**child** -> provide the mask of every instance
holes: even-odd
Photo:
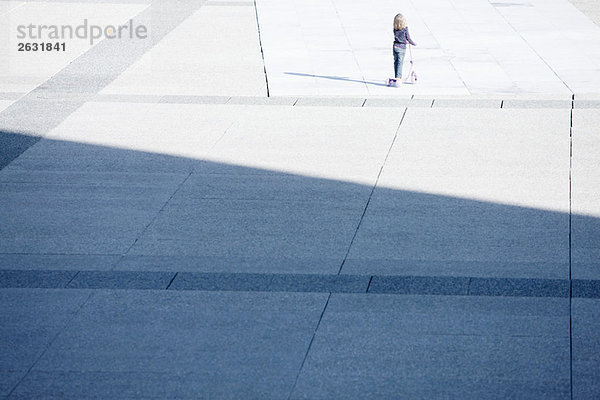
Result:
[[[395,38],[393,46],[394,63],[395,79],[390,79],[388,83],[391,85],[396,86],[399,81],[401,83],[403,63],[406,49],[407,42],[414,46],[417,46],[412,40],[409,33],[405,17],[401,14],[397,14],[394,19],[394,36]]]

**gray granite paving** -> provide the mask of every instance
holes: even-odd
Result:
[[[0,100],[15,101],[0,113],[0,398],[248,398],[271,399],[459,398],[588,399],[600,397],[600,340],[599,221],[594,204],[595,111],[599,103],[595,96],[515,98],[445,98],[433,95],[399,98],[300,97],[256,97],[220,92],[150,94],[145,86],[135,93],[107,94],[102,91],[163,43],[199,10],[235,23],[234,14],[255,4],[247,1],[124,1],[150,5],[133,20],[153,27],[150,41],[101,41],[31,92],[0,92]],[[549,193],[516,184],[530,172],[538,173],[540,146],[529,147],[528,132],[514,139],[534,161],[518,166],[500,143],[508,126],[518,127],[520,118],[538,116],[536,138],[551,141],[561,134],[567,153],[569,135],[574,132],[573,176],[567,162],[552,174],[571,177],[576,208],[571,211],[571,197],[537,207],[516,205],[498,196],[493,200],[423,191],[393,177],[411,177],[409,169],[387,170],[409,146],[405,121],[385,142],[378,136],[388,125],[362,125],[362,118],[389,115],[394,122],[408,109],[432,112],[419,120],[440,119],[439,130],[451,121],[443,108],[470,109],[444,146],[457,142],[477,156],[462,161],[482,174],[446,183],[462,190],[501,181],[525,204],[567,189],[561,180],[549,182]],[[99,110],[110,105],[124,113],[121,128],[111,131],[110,111],[74,126],[70,116],[79,109]],[[449,155],[424,139],[420,155],[438,154],[434,162],[456,176],[461,172]],[[460,142],[470,124],[497,112],[511,120],[480,125],[483,131]],[[191,146],[169,147],[169,133],[180,133],[191,115],[199,118],[184,141]],[[146,126],[149,108],[171,123],[167,129]],[[537,109],[555,109],[562,128],[555,129]],[[473,144],[483,136],[498,154],[479,154]],[[387,153],[360,139],[362,134],[390,149]],[[198,142],[193,139],[216,134],[214,141]],[[322,129],[322,137],[306,135],[312,129]],[[437,177],[429,170],[419,176],[424,180]],[[236,133],[232,141],[223,126]]]
[[[50,271],[46,270],[42,271],[5,270],[4,270],[0,270],[0,287],[5,288],[64,288],[74,278],[77,273],[76,271]]]
[[[359,98],[344,98],[342,97],[338,98],[316,97],[300,97],[294,106],[336,106],[357,107],[361,107],[365,103],[365,99]]]
[[[502,102],[502,108],[517,108],[521,109],[526,108],[549,108],[564,109],[568,109],[572,108],[572,101],[568,100],[527,100],[511,99],[507,99]]]
[[[125,397],[154,397],[166,393],[168,397],[196,398],[205,396],[236,397],[243,391],[248,397],[284,398],[291,388],[327,298],[325,294],[225,293],[154,291],[99,291],[89,300],[69,326],[52,344],[14,393],[15,397],[20,398],[43,393],[49,396],[79,397],[105,397],[118,392]],[[174,379],[173,383],[161,384],[162,379]]]
[[[0,270],[77,270],[108,270],[113,268],[122,257],[118,255],[63,255],[41,254],[0,254]]]
[[[577,109],[585,109],[587,108],[592,109],[596,109],[600,108],[600,100],[579,100],[575,99],[573,103],[573,107]]]
[[[193,290],[216,291],[267,291],[273,278],[271,274],[233,274],[223,273],[219,274],[182,272],[177,274],[169,288],[172,290]]]
[[[369,293],[417,294],[438,295],[467,295],[469,291],[469,278],[447,278],[425,277],[410,277],[388,276],[375,276],[372,280],[369,289]]]
[[[298,97],[250,97],[232,96],[226,104],[237,105],[280,105],[293,106],[298,101]]]
[[[205,291],[260,291],[388,294],[401,295],[493,296],[502,297],[546,297],[565,298],[571,296],[575,298],[600,298],[600,280],[576,280],[503,278],[412,276],[397,276],[330,274],[237,273],[225,272],[154,271],[126,270],[100,271],[48,270],[13,270],[1,269],[0,274],[0,288],[64,288],[75,289],[182,290]]]
[[[446,99],[442,98],[440,99],[436,99],[433,103],[433,107],[440,108],[500,108],[502,104],[502,101],[498,99]]]
[[[0,371],[5,374],[13,376],[25,376],[19,372],[25,372],[30,369],[59,333],[63,331],[73,317],[91,294],[79,291],[71,291],[67,292],[44,289],[27,290],[19,289],[1,289],[0,294],[0,335],[1,339],[0,344]],[[6,381],[3,385],[3,391],[11,390],[12,388],[5,387]]]
[[[196,96],[174,95],[166,95],[161,97],[159,102],[162,103],[190,104],[225,104],[229,101],[230,97],[228,96]]]
[[[67,288],[93,289],[97,288],[108,289],[116,288],[121,289],[166,289],[175,277],[173,273],[163,272],[144,272],[122,271],[81,271],[68,283]]]
[[[598,338],[598,332],[600,329],[600,301],[597,299],[573,299],[572,308],[573,344],[573,399],[590,399],[600,397],[600,341]]]
[[[338,294],[332,296],[294,391],[291,398],[393,398],[397,396],[409,398],[478,398],[535,397],[564,398],[569,396],[569,327],[568,300],[541,300],[535,299],[479,298],[474,301],[462,297],[449,298],[441,296],[367,296]],[[553,312],[547,313],[551,303]]]
[[[469,293],[474,295],[491,296],[495,295],[524,297],[525,296],[548,297],[569,297],[570,289],[569,281],[563,280],[533,279],[523,279],[473,278],[470,280]]]

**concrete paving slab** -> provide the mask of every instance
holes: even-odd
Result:
[[[417,276],[446,276],[479,277],[484,278],[491,275],[502,278],[534,278],[542,275],[549,279],[565,279],[568,275],[568,260],[561,263],[553,262],[517,262],[513,261],[507,262],[481,261],[456,261],[393,259],[375,258],[367,260],[356,258],[346,258],[342,273],[358,273],[376,268],[379,274],[386,275]]]
[[[268,291],[273,277],[271,274],[255,274],[249,273],[233,274],[221,273],[217,274],[213,273],[201,273],[183,272],[177,274],[169,288],[172,290],[195,290],[218,291]]]
[[[576,98],[576,100],[600,100],[600,94],[596,93],[579,93],[575,96]]]
[[[274,291],[295,292],[319,292],[352,293],[366,293],[369,286],[369,276],[349,275],[319,275],[299,274],[291,275],[275,274],[270,284],[270,289]]]
[[[108,270],[112,269],[122,256],[118,255],[64,255],[42,254],[0,254],[0,269],[5,270],[80,270]]]
[[[364,273],[404,275],[433,275],[432,271],[445,271],[442,275],[461,276],[506,276],[516,269],[521,268],[518,276],[535,277],[558,276],[563,279],[568,276],[568,215],[516,207],[494,205],[442,197],[429,198],[425,195],[417,195],[410,192],[392,191],[387,194],[382,193],[373,197],[343,268],[344,273]],[[396,219],[390,219],[390,215],[398,215]],[[546,267],[545,262],[553,263]]]
[[[100,176],[104,174],[115,174],[124,173],[126,178],[133,175],[158,174],[157,179],[164,180],[164,174],[180,174],[182,180],[199,164],[196,160],[153,153],[84,144],[60,140],[55,141],[44,139],[40,147],[32,146],[27,149],[27,155],[13,160],[8,168],[15,173],[19,171],[31,174],[32,171],[44,174],[53,174],[67,173],[84,175],[92,173],[92,176]]]
[[[21,380],[26,374],[27,370],[21,371],[0,371],[0,396],[6,397],[12,390]]]
[[[571,3],[576,7],[598,26],[600,26],[600,10],[597,3],[592,0],[570,0]]]
[[[598,200],[600,193],[598,189],[600,184],[599,165],[597,155],[599,150],[600,130],[600,118],[595,110],[589,109],[574,109],[573,114],[573,135],[572,142],[573,146],[572,171],[572,245],[573,277],[584,279],[600,279],[600,265],[598,256],[600,252],[600,210]]]
[[[356,107],[361,107],[365,103],[365,99],[361,98],[339,98],[317,97],[313,98],[307,97],[300,97],[295,105],[298,106],[323,106]]]
[[[412,335],[421,335],[433,332],[460,335],[481,335],[490,334],[500,336],[520,336],[535,337],[539,336],[568,337],[568,299],[544,298],[476,297],[452,296],[431,296],[401,295],[397,296],[381,295],[369,295],[362,298],[334,293],[327,308],[333,313],[328,318],[337,321],[335,325],[320,326],[320,332],[325,335],[330,333],[335,334],[337,324],[351,325],[353,320],[359,319],[365,322],[360,329],[364,335],[369,336],[369,331],[375,331],[382,327],[386,330],[395,330]],[[403,316],[399,318],[391,317],[401,309]],[[377,325],[366,323],[370,320],[377,320]]]
[[[409,108],[354,242],[348,256],[349,260],[362,260],[362,266],[354,261],[348,265],[348,273],[390,273],[390,267],[378,268],[376,260],[400,260],[397,266],[407,265],[406,261],[532,263],[527,277],[547,277],[534,265],[539,262],[560,263],[564,266],[568,259],[568,207],[569,201],[567,167],[569,163],[568,110],[563,115],[549,110],[483,110],[475,114],[465,109],[413,109]],[[506,274],[501,271],[489,269],[490,274]],[[400,268],[392,274],[406,274]],[[390,215],[403,216],[390,220]],[[494,264],[481,264],[483,268]],[[483,270],[474,276],[484,275]],[[519,119],[519,126],[512,124]]]
[[[404,108],[413,104],[412,100],[410,95],[405,98],[392,98],[388,99],[382,98],[367,98],[363,106],[364,107],[391,107]]]
[[[307,273],[336,273],[339,269],[339,258],[319,258],[306,256],[302,257],[242,257],[228,256],[224,257],[212,256],[201,256],[195,255],[191,256],[171,255],[154,256],[140,255],[125,255],[114,268],[118,270],[145,271],[204,272],[237,273],[241,271],[257,273],[292,273],[296,272]]]
[[[180,24],[108,86],[102,90],[101,94],[142,94],[165,95],[207,95],[212,96],[233,95],[263,96],[267,94],[265,76],[259,43],[254,7],[232,7],[224,5],[215,5],[210,7],[202,7]],[[230,29],[233,20],[237,29]]]
[[[573,249],[572,254],[575,261],[572,266],[572,275],[577,278],[588,279],[596,279],[598,272],[600,269],[600,264],[598,261],[598,256],[599,252],[594,249],[588,249]]]
[[[81,306],[89,298],[89,293],[81,291],[72,291],[66,292],[54,289],[0,289],[0,301],[0,330],[3,339],[0,343],[0,371],[16,371],[29,370],[58,333],[64,330],[71,318],[77,313]]]
[[[453,377],[447,379],[430,377],[420,378],[415,377],[397,378],[386,376],[374,376],[364,377],[344,375],[329,375],[329,379],[322,377],[312,376],[306,379],[314,382],[314,386],[310,388],[303,386],[305,381],[299,381],[296,391],[292,395],[291,399],[325,399],[340,396],[350,399],[359,399],[365,397],[379,398],[392,396],[397,393],[410,398],[456,398],[475,399],[484,397],[492,399],[501,399],[517,395],[529,399],[541,398],[562,399],[569,396],[568,386],[565,382],[543,381],[534,383],[530,382],[500,380],[494,377],[465,379]]]
[[[444,305],[446,297],[414,296],[384,296],[332,295],[292,397],[303,398],[378,396],[386,397],[401,394],[411,397],[426,397],[430,394],[445,396],[463,395],[469,398],[484,382],[495,381],[501,393],[522,393],[526,396],[542,393],[561,398],[569,393],[568,299],[561,300],[562,318],[555,320],[563,326],[562,332],[557,332],[544,322],[547,338],[500,336],[501,331],[513,335],[504,329],[481,325],[481,329],[457,336],[448,321],[455,314],[475,316],[469,302],[461,303],[466,299],[454,296],[451,304]],[[487,304],[497,307],[508,299],[496,299],[489,303],[482,297],[475,302],[478,311]],[[404,303],[409,307],[425,307],[435,303],[433,310],[413,314],[404,307],[395,308]],[[528,308],[525,298],[504,303],[511,308],[518,303]],[[554,300],[544,306],[538,299],[531,304],[537,304],[544,315]],[[502,321],[516,327],[524,321],[517,319]],[[548,383],[553,381],[552,391],[546,392]],[[528,330],[534,334],[544,334],[539,331]],[[395,325],[391,321],[405,321]],[[359,306],[362,312],[355,312]],[[494,314],[487,312],[492,319]]]
[[[201,255],[217,257],[252,257],[267,258],[305,257],[329,259],[337,259],[339,267],[361,216],[364,205],[359,203],[343,206],[333,203],[284,201],[274,202],[255,200],[230,200],[217,199],[198,202],[193,206],[168,205],[139,239],[128,254],[135,255]],[[334,273],[334,265],[325,264],[322,273]],[[192,210],[203,209],[202,214],[195,214]]]
[[[2,151],[0,154],[0,169],[4,168],[25,151],[39,141],[39,137],[0,130],[0,142],[2,145]]]
[[[5,183],[39,184],[52,185],[60,185],[71,186],[77,188],[82,186],[97,187],[101,186],[114,189],[126,187],[131,188],[151,188],[155,189],[167,186],[174,189],[188,174],[176,173],[154,173],[150,171],[137,173],[136,172],[116,171],[100,172],[65,170],[45,170],[27,169],[24,164],[19,165],[22,168],[17,168],[15,164],[11,164],[0,172],[0,182]],[[55,168],[60,167],[55,164]]]
[[[159,95],[143,95],[111,94],[113,95],[106,94],[102,95],[98,94],[91,99],[92,102],[102,102],[100,103],[109,102],[132,103],[157,103],[164,97]]]
[[[166,95],[160,97],[160,103],[190,104],[226,104],[230,100],[230,96],[208,96],[174,95]]]
[[[108,4],[84,2],[68,2],[63,4],[55,2],[23,2],[17,7],[12,8],[6,13],[1,16],[2,25],[11,28],[2,31],[0,38],[1,42],[11,44],[5,48],[0,48],[2,54],[0,66],[3,72],[0,78],[0,91],[9,92],[28,92],[35,88],[54,75],[82,54],[99,42],[91,43],[88,32],[85,38],[69,37],[64,38],[66,45],[64,51],[53,51],[41,56],[39,51],[24,52],[18,50],[17,42],[58,41],[50,36],[50,29],[42,30],[39,38],[34,26],[42,25],[39,21],[45,21],[46,25],[54,25],[58,26],[67,25],[74,27],[81,26],[86,19],[88,26],[94,25],[101,27],[123,24],[146,8],[145,4],[126,3]],[[31,37],[27,35],[23,38],[18,38],[16,32],[19,25],[27,26],[34,23]],[[44,57],[44,62],[39,62],[40,57]]]
[[[400,276],[372,276],[368,293],[379,293],[443,295],[501,296],[534,297],[570,297],[570,283],[567,279],[559,280],[540,279],[492,278],[463,277],[465,278],[450,277]],[[577,282],[579,297],[599,297],[596,281],[583,281]]]
[[[480,110],[476,113],[466,109],[409,109],[399,130],[399,139],[392,150],[384,168],[379,184],[383,187],[432,193],[436,175],[444,179],[434,193],[478,200],[490,200],[496,203],[518,205],[567,212],[568,196],[564,188],[568,186],[568,179],[563,170],[569,162],[569,150],[570,112],[566,110]],[[488,196],[476,194],[484,191],[490,192]],[[563,189],[558,191],[554,187]]]
[[[5,288],[65,288],[70,281],[74,278],[77,272],[73,271],[42,271],[4,270],[0,270],[0,287]]]
[[[168,155],[196,159],[204,157],[215,143],[219,140],[237,118],[226,109],[209,105],[191,104],[132,104],[104,103],[88,103],[80,108],[47,136],[50,139],[112,147],[140,152],[151,152],[159,155]],[[123,134],[124,120],[128,121],[127,135]],[[81,126],[88,127],[82,132]],[[164,135],[168,131],[170,135]]]
[[[473,295],[488,296],[492,295],[513,296],[522,297],[526,296],[541,297],[569,297],[570,293],[569,281],[565,280],[535,279],[513,279],[471,278],[469,286],[469,293]]]
[[[127,250],[177,188],[172,184],[156,188],[61,185],[38,183],[3,183],[0,201],[4,206],[0,212],[3,219],[18,218],[19,224],[6,226],[0,234],[2,238],[0,249],[1,253],[60,254],[121,254]],[[29,237],[27,241],[21,240],[25,236]]]
[[[238,96],[234,96],[229,99],[228,104],[247,105],[286,105],[291,106],[295,105],[298,100],[298,97],[258,97]]]
[[[369,286],[368,292],[373,293],[386,294],[384,293],[405,294],[452,295],[468,295],[470,278],[450,278],[420,277],[374,276]]]
[[[317,178],[327,178],[370,185],[374,183],[402,117],[402,113],[395,114],[383,109],[368,109],[356,107],[269,107],[235,106],[231,105],[227,112],[239,118],[237,124],[231,127],[207,157],[208,161],[223,164],[233,164],[240,167],[265,169],[278,172],[299,174],[305,176]]]
[[[502,108],[514,108],[518,109],[537,108],[564,109],[571,109],[574,103],[570,100],[521,100],[507,99],[502,102]]]
[[[21,327],[10,325],[8,326],[3,326],[0,330],[3,339],[1,344],[2,356],[0,359],[0,370],[5,371],[19,371],[23,370],[27,371],[34,364],[58,333],[60,329],[53,327]]]
[[[596,109],[600,108],[600,100],[580,100],[576,99],[573,103],[573,108],[580,109]]]
[[[600,330],[600,300],[596,299],[573,299],[572,308],[573,332],[573,398],[582,399],[596,397],[600,392],[600,387],[599,383],[600,379],[600,357],[598,357],[600,346],[600,339],[598,333]]]
[[[339,259],[333,257],[329,258],[303,257],[240,257],[228,256],[224,257],[212,256],[202,256],[194,255],[190,256],[172,255],[152,256],[142,255],[125,255],[114,269],[126,271],[158,271],[213,272],[236,273],[242,271],[260,273],[291,273],[295,272],[310,273],[335,273],[339,268]]]
[[[123,271],[79,271],[75,277],[68,283],[67,288],[90,289],[166,289],[172,281],[176,274],[165,272],[145,272]]]
[[[321,202],[328,203],[332,202],[345,205],[366,204],[372,189],[367,186],[341,182],[334,182],[324,179],[308,179],[302,176],[283,174],[255,175],[244,175],[244,170],[240,168],[239,174],[203,174],[202,171],[192,173],[169,202],[178,205],[196,205],[204,199],[251,200],[274,201],[291,201],[316,203]]]
[[[36,371],[29,373],[24,381],[20,384],[10,398],[25,399],[45,394],[60,396],[64,399],[79,399],[91,396],[107,398],[150,398],[155,397],[189,399],[207,396],[211,398],[231,398],[243,393],[248,396],[258,398],[280,398],[285,396],[289,390],[289,377],[287,371],[265,371],[258,366],[254,370],[247,368],[241,370],[189,372],[183,373],[125,372]]]
[[[458,99],[436,98],[432,106],[436,108],[500,108],[502,104],[502,101],[497,99],[464,99],[466,100]]]
[[[327,298],[326,294],[257,293],[162,291],[98,291],[64,333],[55,341],[33,369],[32,373],[45,372],[54,377],[73,371],[84,374],[82,378],[73,378],[102,397],[113,390],[111,384],[116,373],[130,377],[132,386],[136,388],[148,380],[157,381],[156,377],[164,374],[189,375],[196,377],[205,387],[205,393],[227,396],[234,395],[243,384],[245,393],[276,393],[276,397],[285,396],[291,388]],[[35,380],[25,381],[22,390],[26,393],[37,390],[46,393],[61,389],[49,386],[47,377],[38,387]],[[92,373],[107,373],[108,377],[95,381],[88,379]],[[187,390],[196,393],[198,387],[186,385]],[[232,387],[223,384],[232,381]]]
[[[420,107],[431,108],[433,103],[433,99],[427,99],[405,98],[391,98],[387,99],[373,98],[367,98],[364,107]]]
[[[0,100],[3,101],[13,101],[17,100],[25,94],[24,92],[0,92]]]
[[[1,112],[7,108],[12,104],[14,103],[14,100],[0,100],[0,112]]]
[[[572,281],[572,297],[591,298],[600,298],[600,280],[578,280],[576,279]]]

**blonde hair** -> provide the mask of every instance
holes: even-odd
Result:
[[[396,15],[394,19],[394,29],[397,30],[403,29],[407,27],[406,19],[403,14],[400,13]]]

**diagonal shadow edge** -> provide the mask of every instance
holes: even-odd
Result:
[[[365,193],[372,188],[359,184],[175,156],[72,142],[44,139],[44,151],[63,161],[47,169],[46,174],[64,175],[61,182],[42,177],[31,180],[31,164],[37,156],[27,153],[26,159],[19,159],[0,171],[3,208],[0,236],[5,245],[0,251],[0,269],[59,270],[56,266],[71,256],[85,257],[68,269],[86,271],[85,256],[120,254],[114,243],[141,239],[141,247],[99,268],[107,270],[156,271],[237,274],[253,273],[282,275],[297,281],[312,275],[320,288],[334,273],[325,266],[340,262],[364,201]],[[493,279],[486,284],[504,287],[497,293],[506,293],[507,288],[524,284],[535,285],[523,293],[535,293],[536,279],[554,285],[568,276],[567,247],[564,260],[554,259],[544,247],[558,244],[556,237],[568,237],[568,231],[556,230],[556,222],[569,220],[567,213],[378,187],[374,197],[375,207],[368,211],[349,259],[351,265],[341,275],[374,277],[372,291],[407,291],[406,287],[421,287],[424,291],[458,282],[460,289],[439,290],[443,293],[464,293],[465,283],[469,293],[474,279]],[[191,171],[198,180],[192,183],[174,200],[146,237],[138,237],[143,221],[157,213],[157,205],[145,202],[146,190],[169,191],[150,181],[134,185],[131,180],[142,174],[182,174]],[[573,214],[574,227],[583,227],[579,250],[595,252],[600,235],[600,218]],[[39,138],[22,133],[2,131],[0,143],[14,143],[1,147],[0,160],[10,160],[26,144]],[[500,222],[511,224],[521,238],[541,230],[553,231],[551,241],[531,237],[532,243],[521,244],[502,238],[508,231],[495,232],[494,224]],[[78,221],[90,225],[90,229],[73,226],[73,217],[56,206],[62,202],[75,204],[79,201],[85,216]],[[70,179],[88,173],[111,173],[107,181],[76,183]],[[454,245],[456,254],[468,253],[464,260],[436,258],[428,253],[433,249],[450,251]],[[83,247],[61,243],[61,238],[51,238],[68,227],[75,231],[62,240],[83,240]],[[493,260],[507,250],[518,258],[520,252],[529,252],[538,258]],[[594,279],[583,279],[578,293],[598,293]],[[92,196],[113,191],[120,205],[108,196],[91,202],[83,198],[89,189]],[[461,212],[479,225],[471,228],[451,216]],[[28,220],[19,208],[46,216],[44,221]],[[95,215],[108,204],[114,205],[119,212]],[[148,208],[143,216],[126,220],[140,206]],[[490,240],[479,240],[482,232],[504,242],[497,246]],[[598,269],[598,261],[589,255],[587,268]],[[411,257],[393,249],[405,249],[416,247]],[[434,215],[411,224],[410,220],[425,214]],[[30,195],[46,195],[37,205]],[[395,225],[409,224],[408,230],[396,229]],[[50,229],[49,237],[37,231]],[[191,217],[202,227],[187,222]],[[10,175],[21,174],[11,182]],[[497,274],[504,267],[507,273]]]

